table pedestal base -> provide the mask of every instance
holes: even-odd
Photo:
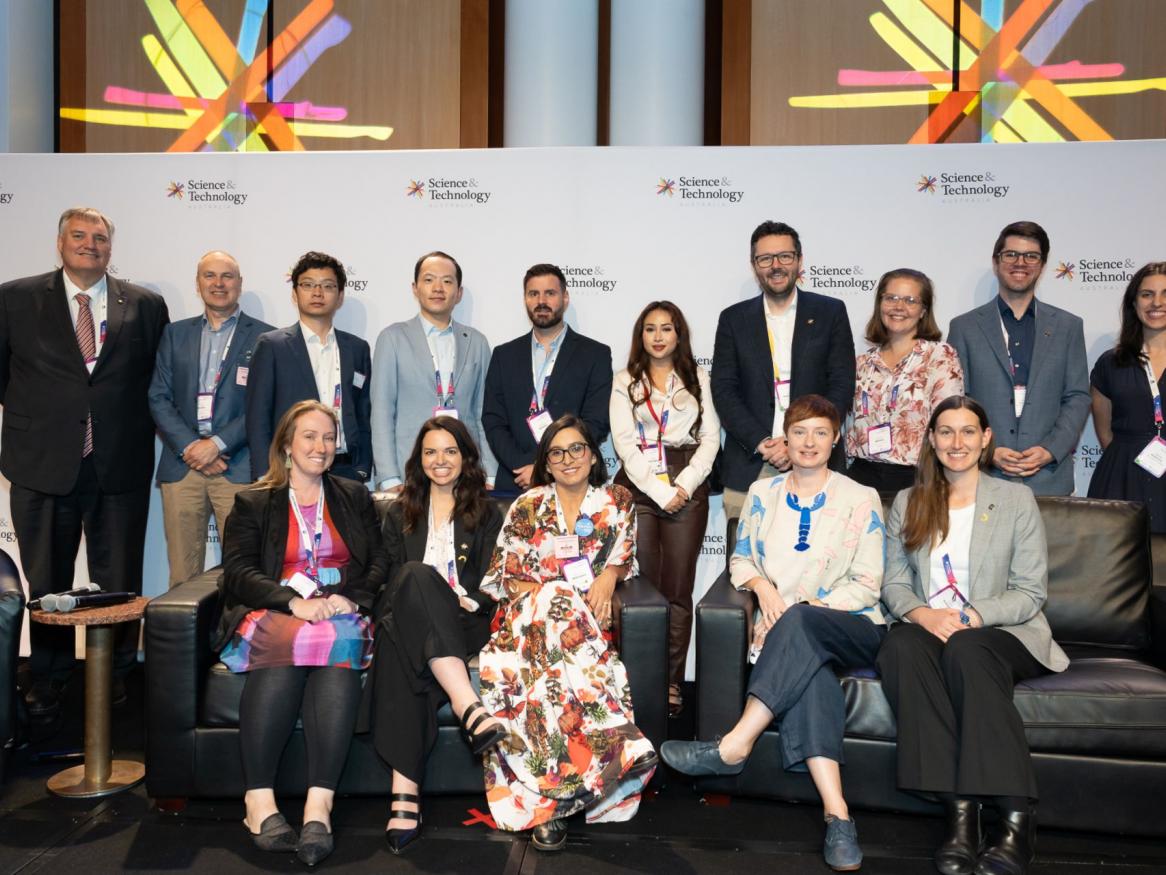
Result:
[[[72,798],[91,798],[111,795],[133,787],[142,781],[145,775],[145,765],[136,761],[112,760],[109,776],[105,781],[88,781],[85,776],[86,766],[82,765],[63,770],[49,779],[46,788],[55,795]]]

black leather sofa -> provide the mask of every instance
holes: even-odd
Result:
[[[4,780],[10,755],[17,742],[18,726],[18,700],[16,682],[16,669],[25,602],[25,598],[19,573],[13,560],[6,552],[0,550],[0,783]]]
[[[219,619],[218,570],[209,571],[150,601],[145,614],[146,718],[146,789],[162,809],[179,810],[187,797],[240,797],[244,789],[238,738],[238,705],[245,677],[230,673],[208,646]],[[637,723],[657,748],[667,738],[667,601],[646,581],[633,577],[617,587],[617,642],[629,675]],[[462,738],[459,724],[447,704],[439,713],[438,742],[428,762],[423,787],[426,794],[483,793],[483,769]],[[355,736],[338,791],[342,794],[388,795],[391,775],[373,750],[370,734]],[[277,779],[276,793],[301,795],[307,790],[302,732],[297,728],[283,756]],[[664,770],[659,769],[653,782],[662,782]]]
[[[1138,504],[1098,499],[1038,498],[1049,547],[1049,595],[1045,610],[1055,638],[1072,659],[1067,671],[1019,684],[1014,699],[1024,721],[1040,787],[1039,822],[1047,826],[1149,836],[1166,836],[1166,820],[1155,814],[1166,780],[1166,588],[1152,586],[1153,568],[1146,510]],[[728,731],[741,713],[750,670],[746,658],[753,596],[734,590],[724,574],[696,607],[697,734],[706,740]],[[895,789],[895,719],[873,669],[842,674],[847,710],[843,778],[847,799],[854,807],[939,813],[938,806]],[[706,791],[817,803],[818,797],[808,776],[782,770],[775,726],[761,737],[743,773],[737,777],[700,779],[698,786]]]

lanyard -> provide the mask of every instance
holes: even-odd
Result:
[[[529,410],[533,412],[544,409],[546,396],[551,376],[556,362],[560,344],[568,330],[564,327],[557,338],[551,343],[551,347],[537,375],[534,374],[532,361],[532,372],[534,389],[531,400]]]
[[[443,387],[441,365],[437,354],[439,333],[427,334],[427,341],[432,339],[432,343],[428,344],[435,369],[435,377],[438,406],[445,408],[453,407],[454,391],[454,363],[450,364],[448,385]]]
[[[774,377],[773,388],[776,408],[780,411],[786,409],[787,405],[782,402],[781,386],[785,385],[787,389],[786,398],[787,403],[789,396],[789,379],[782,381],[780,367],[777,354],[776,344],[770,324],[768,310],[765,315],[767,335]]]
[[[669,378],[668,387],[662,407],[662,413],[658,415],[652,403],[651,396],[651,386],[650,381],[644,386],[645,394],[645,402],[651,417],[658,427],[657,442],[658,456],[662,458],[664,441],[669,415],[668,407],[674,394],[676,376],[673,372]],[[647,446],[643,422],[637,422],[642,448]]]
[[[1153,402],[1154,422],[1158,435],[1161,436],[1164,421],[1162,400],[1159,387],[1149,360],[1149,352],[1143,346],[1143,364],[1144,372],[1147,378]]]
[[[895,384],[892,389],[888,403],[888,410],[891,415],[895,412],[899,390],[898,384]],[[864,417],[869,416],[869,399],[867,391],[863,390],[861,395],[862,411]]]
[[[948,585],[937,592],[936,596],[950,588],[956,595],[964,606],[968,605],[968,600],[959,589],[949,554],[944,554],[942,558],[942,563]]]
[[[223,373],[223,367],[229,354],[233,337],[238,325],[237,321],[227,335],[213,381],[211,387],[204,387],[205,391],[212,392],[216,390]]]
[[[312,580],[319,584],[319,549],[321,545],[324,521],[324,488],[321,482],[319,495],[316,506],[314,533],[309,535],[308,527],[300,509],[294,490],[289,487],[289,496],[291,505],[299,530],[301,546],[305,553],[308,565],[307,573]]]

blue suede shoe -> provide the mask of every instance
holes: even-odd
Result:
[[[660,748],[660,753],[665,762],[676,771],[692,776],[727,776],[738,775],[743,771],[745,760],[735,764],[726,763],[721,757],[719,750],[720,738],[710,741],[665,741]]]
[[[853,819],[843,820],[827,814],[826,819],[827,827],[823,853],[826,864],[835,871],[857,871],[861,866],[863,855],[858,843],[856,829]]]

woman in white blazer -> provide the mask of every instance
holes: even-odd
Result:
[[[1033,857],[1037,787],[1021,719],[1011,699],[1017,682],[1066,668],[1069,660],[1054,641],[1041,609],[1047,597],[1047,551],[1043,523],[1030,488],[983,474],[992,461],[993,441],[985,410],[973,399],[956,395],[941,402],[932,414],[914,488],[899,492],[889,517],[882,600],[894,625],[883,642],[877,660],[883,686],[898,721],[898,785],[903,789],[938,796],[948,808],[949,834],[936,853],[937,868],[947,875],[1023,875]],[[980,807],[986,798],[999,810],[998,828],[984,846],[980,831]]]

